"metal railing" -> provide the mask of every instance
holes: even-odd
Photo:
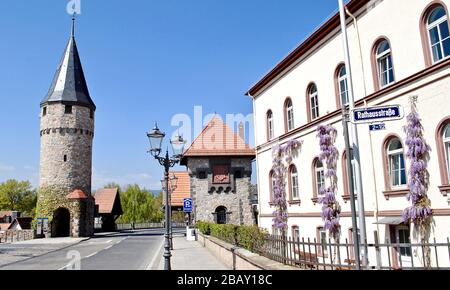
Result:
[[[299,239],[295,240],[289,237],[285,238],[281,236],[272,235],[268,235],[265,239],[264,245],[257,250],[258,254],[278,262],[288,265],[305,269],[318,270],[352,270],[356,269],[354,254],[354,243],[349,243],[346,238],[345,243],[337,243],[330,240],[322,240],[319,242],[315,239]],[[366,268],[376,270],[426,270],[435,269],[450,270],[450,241],[448,237],[445,243],[437,243],[434,238],[432,242],[423,244],[419,243],[389,243],[391,242],[379,243],[377,240],[373,243],[367,243],[368,250],[369,264]],[[424,266],[424,261],[429,261],[428,266]]]

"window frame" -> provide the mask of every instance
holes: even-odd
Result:
[[[297,167],[295,165],[291,165],[289,168],[289,193],[290,201],[293,202],[298,202],[300,201],[299,182],[299,176]],[[294,193],[296,192],[297,196],[296,198]],[[295,173],[293,172],[295,169]]]
[[[441,6],[445,13],[445,15],[431,23],[428,21],[431,16],[432,13],[439,8],[439,5],[429,11],[426,24],[426,28],[428,36],[428,43],[430,50],[431,54],[430,56],[433,64],[439,63],[440,62],[450,57],[450,54],[446,56],[445,55],[444,44],[443,46],[444,41],[449,40],[450,40],[450,32],[449,35],[444,39],[442,39],[441,29],[441,25],[445,22],[447,22],[447,27],[450,31],[448,19],[447,14],[444,7]],[[434,44],[432,43],[431,38],[431,31],[436,28],[437,28],[438,36],[438,40],[439,41]],[[440,45],[440,48],[441,58],[437,60],[435,60],[436,57],[434,53],[434,47],[438,45]]]
[[[435,137],[437,149],[439,165],[439,169],[441,178],[441,186],[439,186],[441,193],[446,197],[450,191],[450,161],[448,155],[446,151],[446,144],[448,139],[444,136],[446,128],[450,125],[450,116],[443,118],[436,128]]]
[[[391,188],[404,188],[407,184],[408,181],[407,176],[406,161],[404,152],[404,147],[400,139],[397,140],[403,148],[392,150],[389,148],[392,142],[393,142],[398,138],[392,138],[389,142],[387,146],[388,168]],[[398,162],[399,167],[395,169],[394,162]],[[399,184],[395,184],[395,178],[399,178],[398,179]],[[404,177],[405,182],[403,185],[402,181]],[[401,162],[403,162],[403,169],[401,163]],[[398,176],[396,176],[397,174],[398,172]],[[397,160],[395,159],[400,158]]]
[[[313,187],[313,202],[317,199],[320,193],[321,187],[319,187],[320,183],[322,186],[326,186],[325,183],[325,168],[322,161],[317,157],[313,160],[312,167]],[[318,174],[320,174],[320,172],[323,180],[323,182],[319,182],[318,178]],[[320,167],[318,166],[319,162],[323,165]]]
[[[381,150],[382,149],[383,170],[385,185],[385,190],[382,192],[387,200],[391,197],[402,197],[406,196],[409,192],[408,180],[407,161],[405,157],[405,146],[402,139],[399,135],[394,134],[390,134],[385,137]],[[401,186],[393,186],[391,182],[390,171],[390,167],[389,163],[390,161],[388,157],[388,151],[390,143],[393,139],[398,139],[401,145],[402,145],[405,164],[405,168],[406,184]]]
[[[289,96],[285,101],[284,106],[285,126],[285,133],[290,132],[295,129],[294,114],[294,108],[292,100]]]
[[[266,114],[266,118],[267,136],[267,140],[269,141],[273,139],[274,137],[274,129],[273,116],[273,112],[272,110],[268,110]]]
[[[445,3],[439,0],[436,0],[432,2],[424,9],[420,19],[420,29],[422,44],[423,52],[424,54],[425,66],[428,67],[435,65],[443,61],[448,59],[449,57],[440,59],[439,61],[434,61],[434,56],[433,52],[431,48],[431,41],[430,34],[428,29],[429,25],[428,22],[429,18],[434,10],[440,6],[443,8],[446,14],[446,19],[449,26],[449,32],[450,30],[450,24],[448,11],[447,7]]]
[[[307,93],[307,111],[308,121],[311,122],[316,120],[320,118],[320,110],[318,94],[318,88],[316,84],[311,82],[308,86]],[[312,99],[316,100],[315,101],[315,105],[313,108]],[[315,91],[313,94],[313,89],[315,89]]]
[[[378,44],[375,49],[375,55],[377,67],[377,74],[379,86],[380,88],[384,88],[394,83],[395,83],[395,77],[394,70],[392,53],[392,49],[390,43],[387,39],[382,39]],[[389,48],[385,50],[380,54],[378,51],[380,47],[383,43],[387,43]],[[386,74],[386,83],[383,82],[383,75]],[[392,79],[390,79],[391,74],[388,72],[392,71]]]
[[[350,101],[349,96],[348,79],[348,75],[345,63],[341,62],[336,68],[334,77],[335,81],[335,85],[336,101],[337,109],[341,109],[344,106],[348,106]],[[347,101],[347,103],[343,103],[343,95],[341,83],[345,81],[344,86],[346,90],[345,93]],[[341,76],[342,69],[346,70],[345,76]]]

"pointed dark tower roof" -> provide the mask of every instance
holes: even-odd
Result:
[[[75,18],[73,18],[72,29],[70,38],[53,80],[50,88],[45,98],[41,102],[41,106],[51,103],[63,103],[89,107],[95,111],[96,107],[90,96],[81,63],[75,39],[74,31],[75,29]]]

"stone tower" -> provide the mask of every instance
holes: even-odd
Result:
[[[239,127],[240,134],[236,134],[217,114],[208,124],[185,152],[180,164],[187,167],[190,178],[190,191],[193,202],[193,209],[192,216],[194,222],[201,221],[215,222],[219,224],[252,225],[256,224],[255,216],[253,211],[251,186],[252,162],[255,157],[255,150],[245,143],[243,136],[243,126]]]
[[[40,192],[38,198],[38,217],[49,217],[52,237],[66,236],[79,237],[93,235],[95,204],[91,192],[92,158],[92,145],[94,134],[94,115],[96,107],[90,96],[84,75],[74,35],[74,20],[73,18],[72,31],[68,43],[47,95],[40,103],[40,136],[41,140],[40,155]]]

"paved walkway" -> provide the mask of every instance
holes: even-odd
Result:
[[[197,241],[187,241],[185,236],[173,236],[173,246],[174,250],[171,251],[172,256],[171,261],[172,270],[231,270],[213,255],[209,250],[205,248]],[[164,249],[162,248],[160,252],[161,257],[159,265],[157,269],[162,270],[164,269],[164,259],[162,256]]]

